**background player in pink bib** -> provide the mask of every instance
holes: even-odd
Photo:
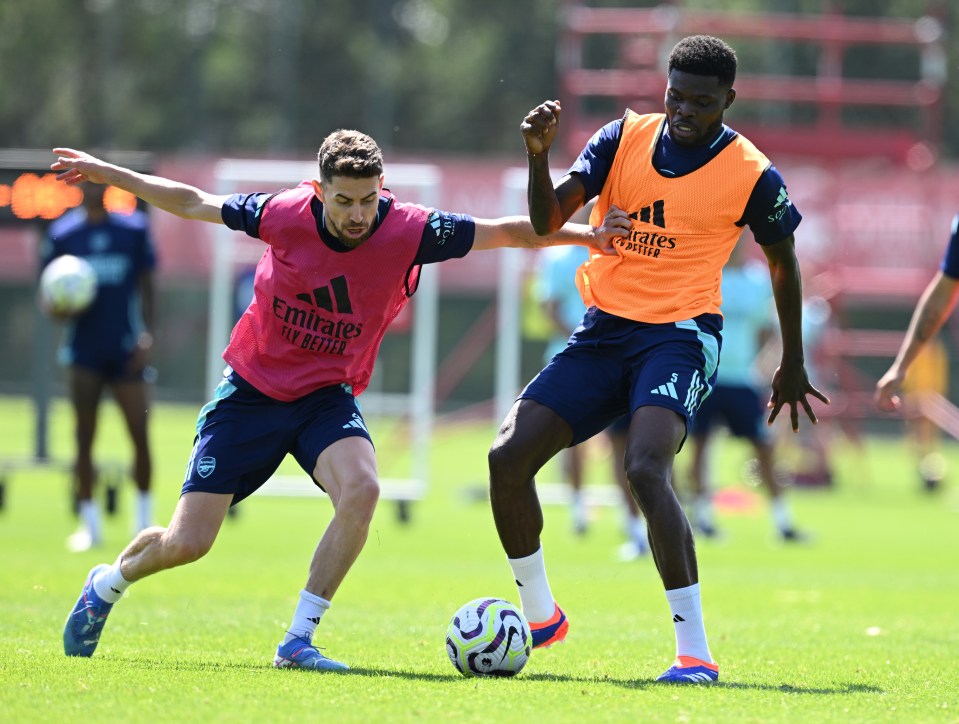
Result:
[[[356,131],[340,130],[328,136],[318,150],[319,176],[285,192],[219,196],[167,179],[135,173],[72,149],[55,149],[58,178],[71,185],[86,180],[113,185],[133,193],[154,206],[185,218],[224,224],[267,242],[254,279],[254,299],[235,327],[223,358],[230,364],[213,400],[200,411],[196,439],[179,501],[170,525],[142,531],[111,565],[97,565],[91,572],[63,631],[66,655],[89,657],[94,653],[109,611],[130,584],[159,571],[194,561],[209,552],[229,508],[265,483],[287,454],[292,454],[308,476],[329,495],[335,512],[317,547],[290,626],[275,655],[274,666],[343,671],[347,665],[320,654],[311,639],[332,598],[365,544],[379,493],[374,447],[354,398],[367,384],[383,332],[415,290],[420,265],[463,256],[471,250],[573,243],[608,250],[612,237],[629,227],[624,215],[597,227],[571,225],[549,238],[538,238],[526,216],[484,220],[401,203],[384,191],[382,152],[372,138]]]

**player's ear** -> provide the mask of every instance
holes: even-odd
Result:
[[[378,184],[378,191],[381,195],[384,187],[384,182],[385,176],[384,174],[380,174]]]
[[[322,202],[324,201],[323,194],[322,186],[320,181],[314,178],[311,183],[315,194],[318,199]]]
[[[736,97],[736,92],[734,88],[730,88],[727,92],[725,101],[724,110],[729,108],[733,103]]]

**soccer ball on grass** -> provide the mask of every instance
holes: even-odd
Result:
[[[71,255],[65,255],[54,258],[44,269],[40,278],[40,296],[43,308],[54,315],[75,316],[86,310],[94,300],[97,289],[97,278],[93,267],[83,258]]]
[[[510,677],[520,672],[527,662],[532,648],[532,640],[529,625],[523,613],[514,605],[502,599],[489,597],[476,599],[464,605],[453,614],[447,630],[446,647],[448,656],[454,667],[465,676],[487,676]]]

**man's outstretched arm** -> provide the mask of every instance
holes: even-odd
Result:
[[[475,219],[475,236],[472,248],[475,251],[505,247],[536,248],[558,245],[578,245],[585,246],[605,254],[616,254],[613,245],[615,239],[627,235],[631,229],[631,222],[626,212],[612,206],[599,227],[582,224],[567,223],[551,234],[541,236],[535,231],[529,218],[520,216],[504,217],[497,219]]]
[[[114,186],[133,194],[151,205],[183,218],[222,224],[221,207],[228,197],[210,194],[192,186],[161,177],[143,174],[104,161],[81,151],[67,148],[55,148],[52,152],[59,157],[51,166],[52,170],[58,172],[57,179],[71,185],[85,181]]]

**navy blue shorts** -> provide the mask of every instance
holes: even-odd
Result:
[[[372,440],[350,388],[344,384],[322,388],[293,402],[281,402],[264,395],[231,370],[217,387],[213,400],[203,407],[197,420],[197,433],[181,493],[194,492],[233,494],[233,505],[252,494],[270,478],[289,452],[311,479],[318,456],[331,444],[343,438],[357,436]]]
[[[624,434],[628,433],[629,428],[631,421],[631,417],[629,414],[625,414],[613,421],[613,423],[608,428],[608,432],[615,434]]]
[[[718,425],[725,424],[732,435],[739,438],[765,440],[767,435],[767,426],[762,423],[765,405],[756,389],[747,385],[725,385],[720,383],[714,386],[713,391],[702,403],[690,431],[694,435],[705,435]]]
[[[148,381],[147,369],[142,367],[132,368],[130,362],[134,354],[133,350],[116,347],[109,348],[104,346],[94,345],[87,345],[81,346],[75,344],[71,346],[63,346],[58,353],[59,361],[64,365],[80,367],[94,372],[109,382],[133,382]]]
[[[623,415],[631,416],[641,406],[656,406],[671,409],[684,418],[688,429],[702,400],[714,384],[721,345],[722,319],[717,315],[701,315],[695,319],[666,324],[647,324],[610,315],[595,308],[588,309],[581,326],[575,330],[567,347],[557,354],[520,394],[520,399],[531,399],[552,409],[571,426],[574,446],[603,430]]]

